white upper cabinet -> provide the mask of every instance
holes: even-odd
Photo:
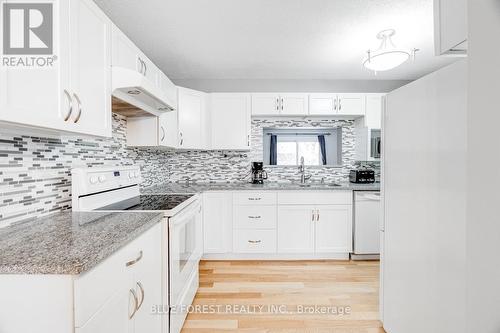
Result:
[[[91,1],[84,1],[72,0],[71,5],[71,18],[70,22],[71,40],[71,88],[73,95],[73,114],[71,118],[81,133],[93,134],[101,136],[111,136],[111,26],[111,22],[103,12]]]
[[[467,37],[468,33],[467,14],[467,0],[434,0],[435,46],[435,51],[436,55],[466,55],[467,51]]]
[[[216,93],[210,95],[211,101],[210,109],[211,113],[211,119],[212,149],[237,150],[250,150],[251,111],[251,101],[250,94],[230,94]]]
[[[208,127],[209,116],[207,110],[207,104],[208,94],[195,90],[179,87],[178,90],[178,109],[179,143],[178,148],[183,149],[210,149],[210,143],[208,137],[209,131]]]
[[[338,99],[337,110],[337,115],[361,116],[365,116],[365,111],[366,99],[365,94],[351,93],[344,93],[342,94],[338,94],[337,99]]]
[[[120,30],[113,24],[112,31],[113,44],[112,53],[112,66],[122,67],[128,69],[143,73],[143,69],[144,67],[142,54],[132,41]]]
[[[309,115],[337,115],[337,94],[310,94],[309,99]]]
[[[282,115],[306,115],[309,113],[308,94],[298,94],[293,93],[289,94],[280,94],[280,104],[281,102],[280,113]]]
[[[53,1],[54,32],[53,45],[56,58],[52,67],[23,69],[3,66],[0,70],[0,121],[44,128],[54,130],[101,136],[111,136],[111,118],[110,37],[111,22],[91,0]]]
[[[366,94],[366,105],[365,126],[373,129],[381,129],[382,113],[382,101],[384,94]]]
[[[252,94],[252,108],[251,115],[280,115],[280,98],[279,94],[265,93],[259,93],[257,94]]]
[[[365,94],[352,93],[335,94],[332,93],[328,94],[309,94],[309,115],[331,115],[360,116],[365,116],[365,111],[366,101]]]
[[[258,93],[256,94],[252,94],[252,115],[272,116],[275,115],[308,115],[308,94],[288,93]]]

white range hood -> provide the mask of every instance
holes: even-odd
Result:
[[[112,67],[112,80],[113,96],[153,116],[159,116],[164,113],[175,110],[175,101],[170,100],[168,96],[152,82],[139,72],[122,67]]]

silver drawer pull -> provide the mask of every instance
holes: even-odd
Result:
[[[142,284],[140,283],[142,282],[138,282],[136,283],[139,288],[141,292],[141,298],[137,307],[137,309],[141,309],[140,308],[142,305],[144,301],[145,296],[145,292]]]
[[[139,255],[136,259],[126,262],[126,267],[127,267],[131,266],[135,264],[141,260],[143,256],[143,252],[142,249],[139,253]]]
[[[138,309],[138,300],[137,295],[135,291],[136,290],[130,289],[129,290],[130,293],[134,299],[134,308],[132,313],[130,314],[129,315],[129,319],[132,319],[136,313]]]
[[[258,197],[256,198],[248,198],[248,200],[253,201],[258,201],[262,199],[263,198]]]
[[[262,242],[261,240],[248,240],[248,243],[253,244],[258,244]]]
[[[263,217],[259,216],[248,216],[248,218],[253,219],[260,219]]]

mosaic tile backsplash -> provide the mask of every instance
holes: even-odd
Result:
[[[29,218],[71,208],[71,168],[83,166],[107,166],[136,164],[141,166],[145,187],[168,181],[184,181],[188,179],[201,182],[230,182],[243,180],[249,171],[250,161],[262,161],[262,131],[264,127],[333,127],[342,126],[343,166],[339,168],[325,167],[307,168],[314,180],[346,180],[349,169],[354,165],[354,121],[350,120],[287,118],[265,118],[252,120],[252,148],[251,152],[217,151],[196,151],[178,152],[152,149],[126,148],[126,118],[113,114],[113,138],[107,139],[75,136],[49,137],[36,136],[28,129],[20,129],[14,133],[0,127],[0,227]],[[275,167],[267,169],[270,181],[284,181],[299,178],[298,171],[296,167]]]

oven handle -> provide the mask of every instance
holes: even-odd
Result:
[[[178,214],[174,216],[170,219],[170,224],[173,226],[181,226],[187,224],[189,220],[185,217],[189,217],[192,215],[196,215],[196,214],[199,210],[201,206],[199,202],[195,202],[197,203],[193,203],[184,209]]]

